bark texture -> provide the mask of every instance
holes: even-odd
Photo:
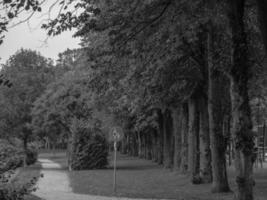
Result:
[[[207,99],[203,97],[202,96],[199,100],[199,126],[200,146],[200,173],[201,181],[205,183],[209,183],[212,181],[212,177],[211,158],[210,142],[209,125],[208,105]]]
[[[172,131],[172,120],[171,113],[169,109],[166,109],[164,113],[164,119],[163,121],[164,127],[163,126],[164,132],[164,144],[163,148],[164,152],[163,151],[164,156],[164,160],[163,163],[165,168],[171,168],[173,163],[172,148],[173,143],[172,142],[172,136],[173,138]]]
[[[174,171],[178,171],[180,170],[181,158],[181,124],[182,118],[181,120],[182,115],[181,114],[182,108],[180,107],[173,109],[172,115],[173,121],[173,125],[174,143],[174,152],[173,165],[173,169]]]
[[[257,1],[258,13],[258,18],[259,26],[261,31],[262,37],[265,47],[266,53],[267,51],[267,1],[265,0],[255,0]]]
[[[237,174],[236,181],[238,186],[237,199],[240,200],[253,200],[253,188],[254,184],[253,173],[253,163],[255,159],[253,153],[254,146],[252,129],[251,112],[249,104],[248,89],[249,70],[248,49],[246,34],[244,26],[244,12],[245,0],[237,0],[235,1],[231,1],[230,5],[231,9],[230,18],[232,32],[233,48],[233,65],[231,69],[231,100],[232,106],[233,128],[233,136],[235,148],[235,158],[236,170]]]
[[[199,129],[198,124],[199,126],[199,120],[197,108],[197,101],[195,97],[191,97],[189,100],[188,105],[189,118],[188,147],[188,168],[191,178],[192,183],[200,183],[199,170]]]
[[[158,133],[159,137],[158,135],[157,146],[157,155],[158,159],[157,160],[158,164],[163,164],[163,145],[164,135],[163,131],[164,133],[163,124],[163,115],[161,111],[162,110],[158,110],[157,112],[158,118],[158,125],[159,123]]]
[[[226,140],[223,133],[223,124],[224,120],[223,115],[223,102],[225,82],[223,74],[213,64],[214,40],[214,28],[212,22],[209,28],[208,41],[207,39],[208,55],[209,82],[208,96],[209,126],[211,143],[212,163],[212,174],[213,178],[212,185],[212,192],[226,192],[230,191],[227,175],[226,162],[226,157],[225,157],[227,145]]]
[[[188,169],[188,104],[186,103],[184,103],[182,107],[181,115],[182,113],[181,120],[181,157],[180,172],[182,173],[186,173]]]

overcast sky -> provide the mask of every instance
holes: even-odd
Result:
[[[78,48],[80,40],[72,37],[73,32],[66,32],[58,36],[48,38],[47,43],[43,42],[47,39],[46,31],[40,28],[42,21],[48,16],[44,15],[47,11],[51,1],[53,2],[53,0],[49,0],[48,3],[43,6],[43,12],[35,15],[30,19],[29,23],[24,23],[9,29],[4,40],[4,42],[0,47],[0,59],[1,57],[0,63],[5,63],[8,58],[12,55],[18,50],[22,48],[32,49],[40,52],[44,56],[49,58],[56,59],[58,54],[68,48],[72,49],[74,48]],[[27,15],[26,13],[22,15],[21,14],[20,19],[24,19]]]

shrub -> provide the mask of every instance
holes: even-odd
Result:
[[[10,179],[13,173],[12,169],[4,173],[0,173],[0,199],[3,200],[24,200],[25,195],[27,195],[36,190],[36,189],[35,185],[38,179],[35,177],[28,183],[20,186],[19,188],[17,187],[13,187],[15,186],[10,183]]]
[[[36,189],[32,186],[34,186],[37,180],[37,178],[33,178],[30,182],[18,188],[15,188],[10,182],[10,180],[13,174],[15,169],[23,165],[24,156],[24,152],[20,149],[3,140],[0,140],[0,199],[3,200],[23,200],[25,195],[30,193],[34,190]]]
[[[0,143],[0,172],[4,172],[6,171],[15,169],[23,165],[23,157],[24,159],[23,151],[22,151],[18,148],[17,148],[5,141],[1,140]]]
[[[26,152],[26,163],[27,165],[31,165],[35,163],[37,161],[38,155],[37,149],[33,147],[31,147],[27,149]]]
[[[76,127],[76,131],[73,133],[73,137],[71,157],[71,162],[70,164],[72,169],[75,170],[96,169],[100,169],[105,168],[108,164],[108,147],[106,138],[104,136],[99,129],[94,128],[94,129],[91,128],[79,126],[80,127]]]

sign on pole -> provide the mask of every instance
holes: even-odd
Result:
[[[113,178],[114,176],[113,183],[113,190],[115,194],[116,192],[116,168],[117,162],[116,164],[117,160],[117,142],[119,142],[123,137],[123,132],[121,128],[119,127],[113,127],[110,132],[109,137],[110,140],[114,142],[114,174]]]

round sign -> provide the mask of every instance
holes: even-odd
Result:
[[[116,142],[121,140],[123,137],[123,133],[122,128],[118,127],[113,127],[110,132],[109,135],[109,139],[112,141],[116,141]]]

